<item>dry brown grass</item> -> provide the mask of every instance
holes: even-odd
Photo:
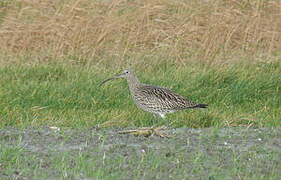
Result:
[[[181,60],[185,60],[191,57],[202,59],[214,59],[224,56],[232,56],[240,53],[252,56],[259,54],[272,55],[281,51],[281,1],[267,0],[179,0],[157,0],[153,1],[147,0],[99,0],[66,0],[60,1],[46,0],[9,1],[8,6],[0,8],[5,11],[0,28],[0,50],[3,54],[16,55],[30,55],[40,59],[66,57],[72,56],[84,58],[92,58],[99,57],[105,54],[122,58],[133,53],[148,53],[158,51]]]

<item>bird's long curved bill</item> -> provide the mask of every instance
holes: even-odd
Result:
[[[113,77],[106,79],[100,83],[100,86],[111,80],[117,79],[122,77],[124,74],[123,72],[122,74],[118,74]]]
[[[99,86],[101,86],[107,82],[111,80],[117,79],[115,78],[117,77],[114,77],[106,79],[99,84]]]

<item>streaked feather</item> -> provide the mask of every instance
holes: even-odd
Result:
[[[129,86],[130,91],[134,100],[138,107],[144,110],[152,113],[157,114],[164,118],[166,113],[169,113],[184,109],[191,108],[206,108],[208,104],[198,104],[189,100],[182,96],[175,93],[168,89],[164,88],[140,83],[138,79],[131,70],[126,70],[121,74],[115,75],[114,77],[104,80],[101,85],[110,80],[121,78],[126,78]]]
[[[197,104],[175,93],[168,89],[160,87],[148,85],[144,85],[142,84],[141,86],[135,87],[134,92],[132,92],[133,97],[138,105],[145,110],[150,111],[169,112],[173,112],[179,110],[190,108],[195,108]]]

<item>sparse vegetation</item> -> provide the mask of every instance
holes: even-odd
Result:
[[[214,179],[218,180],[231,179],[245,179],[272,180],[279,179],[281,173],[280,154],[281,150],[280,145],[280,128],[265,128],[261,129],[245,128],[220,128],[186,129],[182,128],[174,130],[174,138],[169,139],[156,137],[145,138],[126,135],[116,135],[116,130],[110,129],[103,130],[83,129],[83,131],[77,129],[56,131],[45,128],[34,129],[29,128],[24,130],[13,129],[0,131],[0,175],[1,179],[110,179]]]

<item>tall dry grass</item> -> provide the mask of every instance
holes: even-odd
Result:
[[[56,58],[73,56],[84,58],[93,58],[105,55],[116,56],[122,58],[130,54],[142,52],[148,53],[158,51],[181,60],[185,60],[191,57],[210,60],[225,56],[233,56],[239,53],[246,54],[250,56],[257,54],[273,55],[281,51],[281,1],[275,0],[170,0],[141,0],[64,0],[60,1],[46,0],[15,0],[7,2],[0,10],[2,14],[0,29],[1,54],[18,55],[29,55],[39,58]]]

